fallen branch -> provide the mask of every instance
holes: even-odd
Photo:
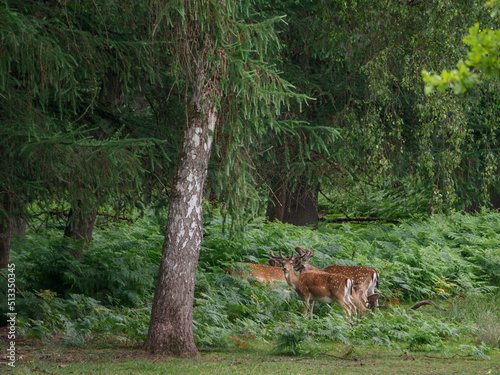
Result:
[[[56,217],[63,218],[67,218],[69,215],[69,210],[52,210],[48,211],[43,211],[36,213],[31,214],[30,216],[33,217],[37,217],[43,215],[58,216]],[[97,213],[98,216],[115,219],[113,220],[115,221],[119,220],[126,221],[132,223],[134,223],[134,219],[127,217],[123,216],[119,216],[115,214],[101,213]]]
[[[396,219],[385,218],[369,217],[356,217],[352,218],[338,218],[324,219],[324,221],[337,223],[346,222],[361,222],[380,221],[384,221],[394,223],[398,223],[400,222]]]
[[[126,221],[130,223],[134,223],[134,219],[128,217],[120,216],[104,213],[99,213],[96,215],[109,218],[113,218],[115,222],[116,221],[119,220]]]
[[[266,362],[283,362],[292,361],[290,362],[296,361],[300,361],[310,359],[310,357],[303,357],[299,358],[283,359],[282,358],[274,359],[268,359],[264,361]]]
[[[410,308],[413,310],[415,310],[419,308],[424,305],[431,305],[438,309],[442,311],[447,311],[447,310],[441,307],[440,307],[432,301],[428,300],[424,300],[417,303]]]

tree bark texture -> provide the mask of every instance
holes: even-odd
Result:
[[[82,251],[87,249],[91,241],[94,227],[97,215],[97,209],[91,209],[87,212],[79,200],[77,208],[71,208],[63,236],[75,239],[82,245],[77,248],[69,247],[69,251],[76,259],[83,255]]]
[[[20,236],[24,237],[26,234],[26,230],[27,224],[23,217],[19,216],[18,216],[13,219],[13,228],[12,235],[15,236]]]
[[[214,89],[209,87],[213,80],[205,80],[205,72],[199,69],[193,86],[194,90],[187,111],[187,120],[177,164],[175,185],[171,199],[159,273],[155,291],[146,346],[150,352],[171,355],[197,355],[192,329],[192,315],[196,272],[203,233],[203,219],[202,210],[203,188],[206,177],[212,143],[212,139],[217,119],[215,108],[210,99]]]
[[[285,180],[280,180],[280,184],[271,194],[268,204],[266,215],[269,221],[272,222],[277,220],[282,222],[283,220],[285,210],[287,193],[287,184]]]
[[[286,204],[282,222],[299,226],[313,224],[317,223],[319,219],[318,210],[318,190],[316,185],[313,186],[306,181],[302,181],[296,188],[295,191],[288,191],[286,195]]]
[[[1,203],[0,212],[0,268],[6,268],[9,262],[10,251],[11,241],[13,226],[13,219],[11,216],[14,206],[11,198],[6,194],[2,194],[0,197],[0,205]]]
[[[286,180],[281,180],[279,185],[271,195],[269,199],[266,214],[269,221],[273,221],[278,220],[282,222],[299,226],[313,224],[319,222],[318,208],[318,188],[305,182],[300,183],[294,190],[289,189],[289,186]]]

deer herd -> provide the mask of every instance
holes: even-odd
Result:
[[[374,291],[379,282],[379,273],[372,268],[363,266],[351,266],[333,265],[323,268],[316,268],[308,263],[313,256],[312,251],[296,247],[297,256],[291,255],[288,259],[283,255],[281,249],[278,257],[271,251],[268,265],[249,263],[243,264],[250,268],[249,274],[261,282],[266,283],[278,281],[287,282],[298,294],[304,302],[304,314],[311,319],[315,301],[326,303],[332,303],[337,302],[342,308],[347,317],[364,311],[368,308],[377,308],[379,294]],[[299,274],[295,273],[296,268]],[[244,277],[244,273],[239,274]]]

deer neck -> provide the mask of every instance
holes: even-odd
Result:
[[[294,288],[298,285],[299,281],[299,275],[296,274],[292,266],[291,270],[286,270],[285,273],[285,278],[288,284]]]

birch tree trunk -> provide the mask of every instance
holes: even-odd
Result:
[[[206,177],[217,116],[213,102],[213,79],[205,80],[206,71],[198,69],[194,84],[192,97],[187,109],[187,119],[177,165],[175,186],[171,199],[159,273],[156,286],[146,347],[150,352],[171,355],[193,355],[197,353],[192,330],[192,314],[196,271],[203,233],[203,221],[202,208],[203,188]]]

